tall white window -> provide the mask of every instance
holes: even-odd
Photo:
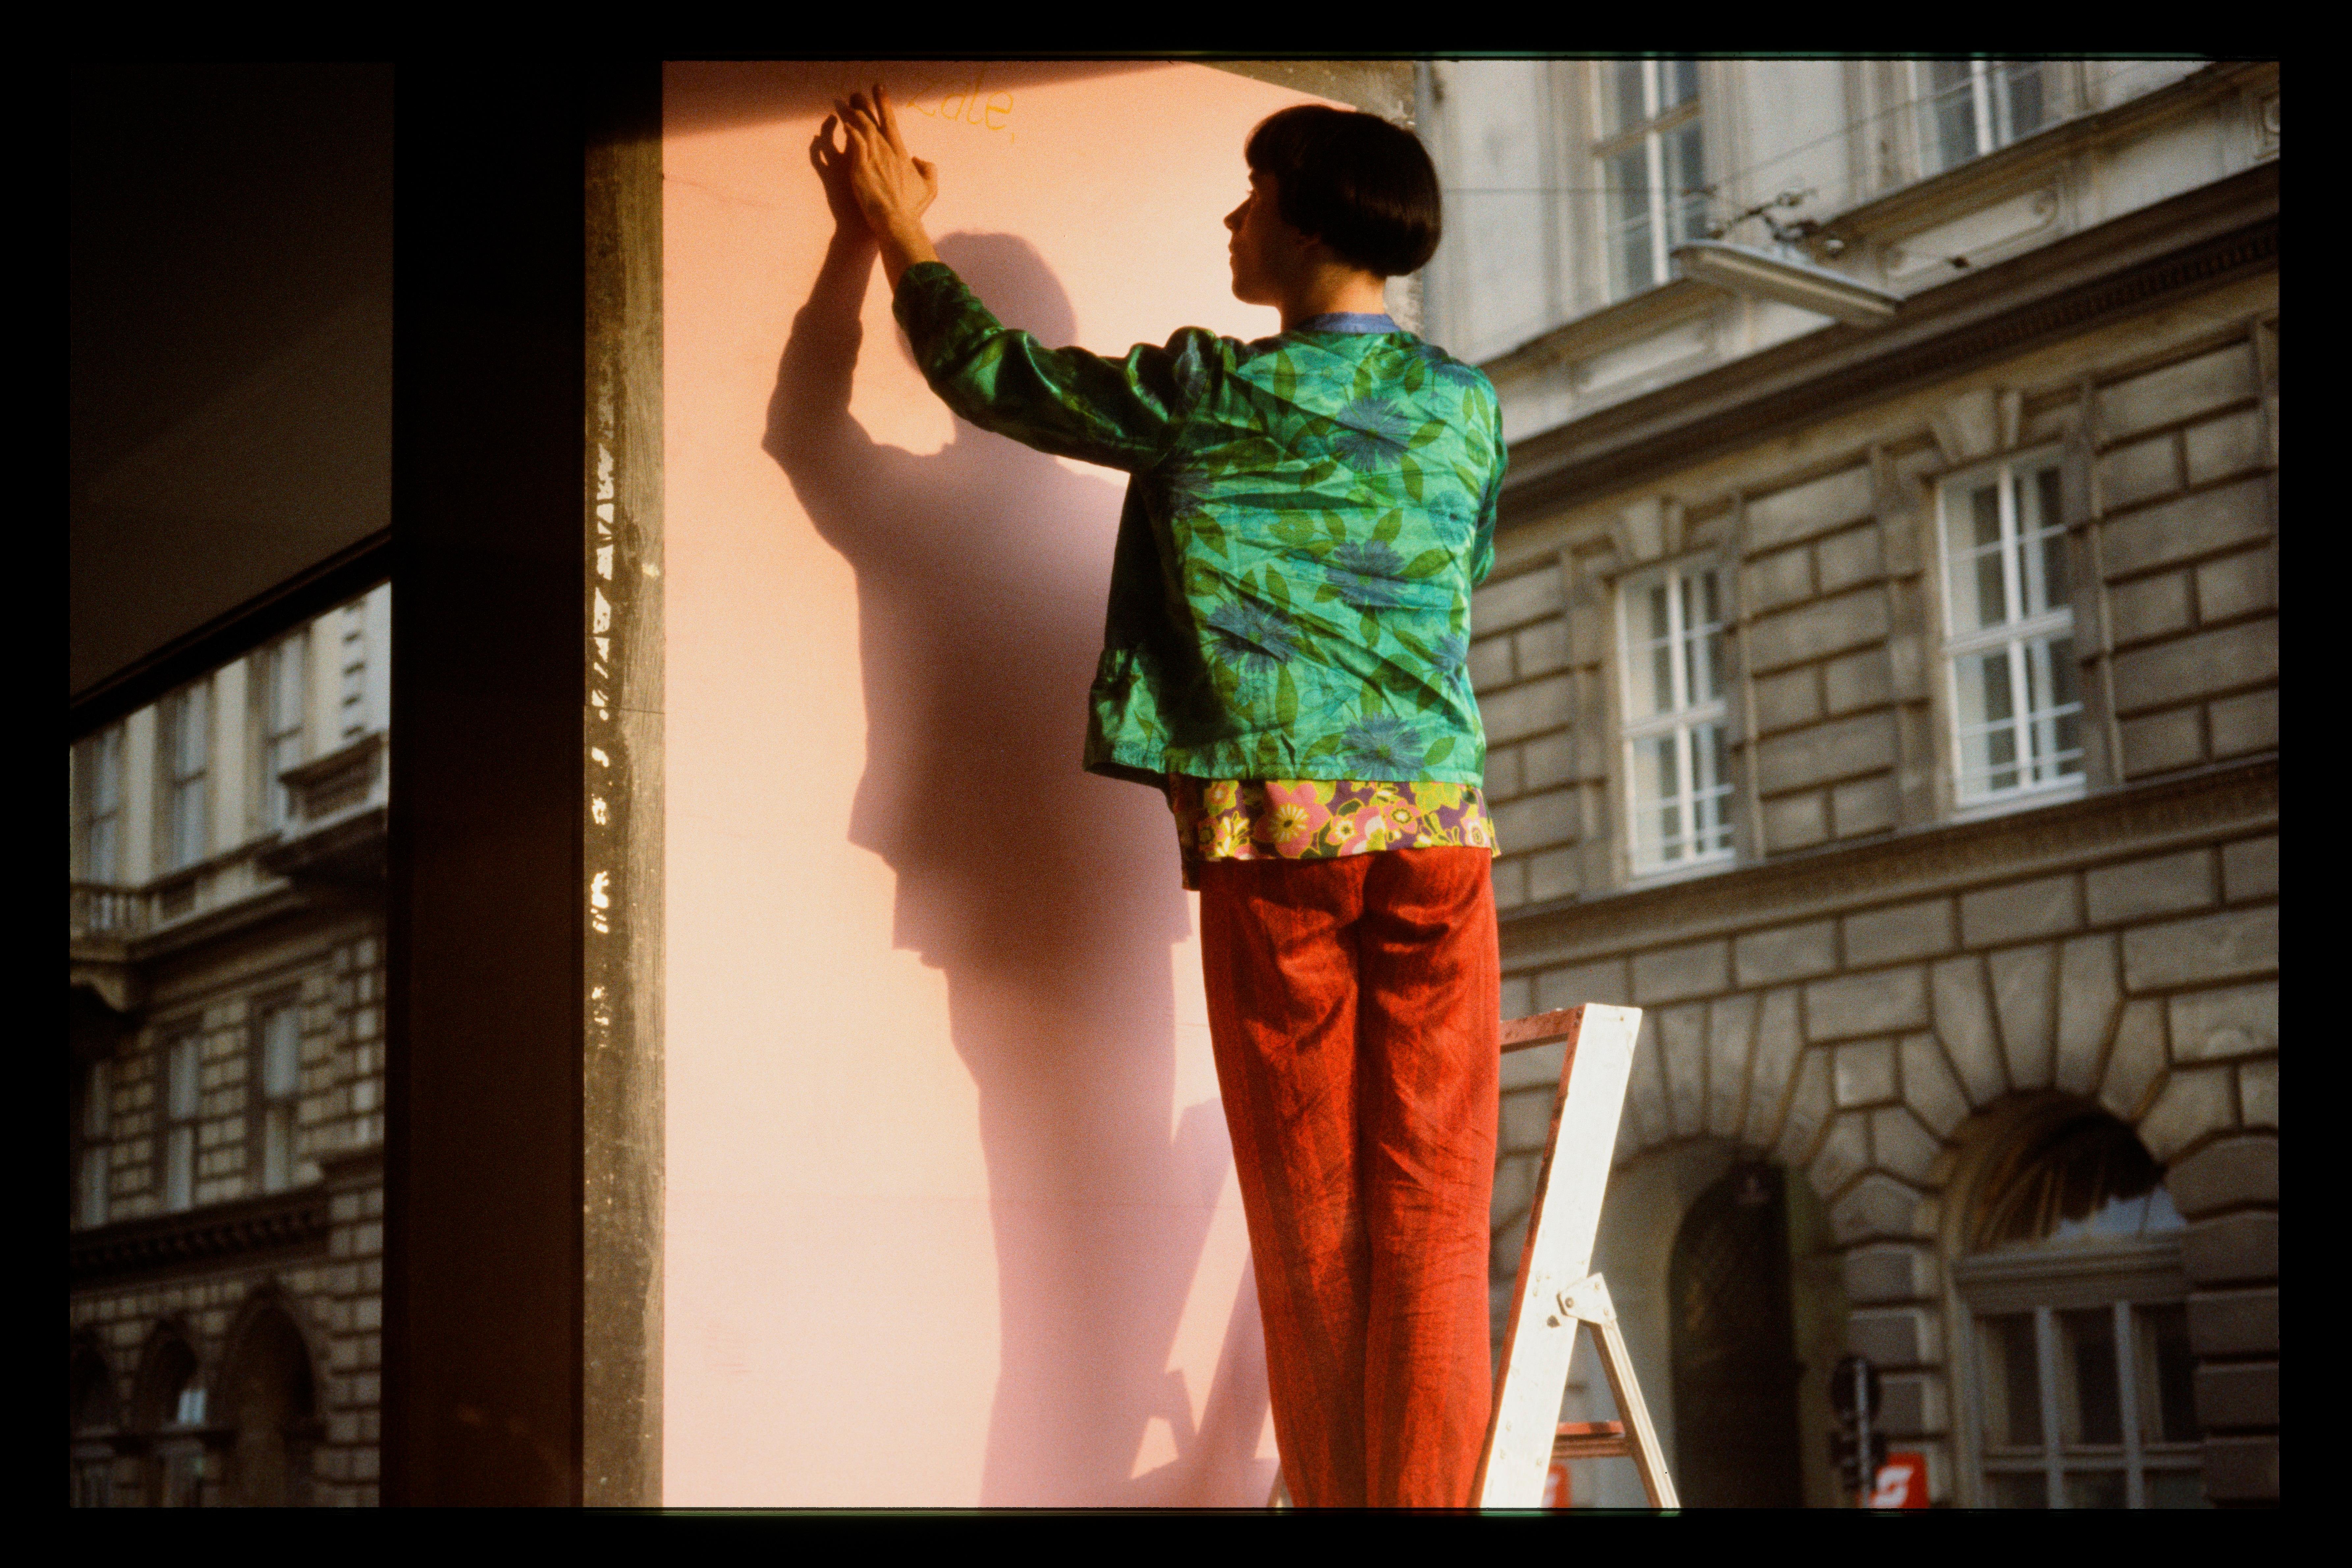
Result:
[[[2006,461],[1941,485],[1938,515],[1943,560],[1958,803],[1967,805],[2082,784],[2082,704],[2072,640],[2074,628],[2058,458],[2046,456]]]
[[[111,1078],[110,1063],[98,1060],[86,1068],[77,1153],[75,1219],[82,1226],[104,1226],[109,1216],[109,1184],[111,1120]]]
[[[163,1142],[163,1186],[166,1209],[177,1213],[192,1206],[194,1198],[196,1122],[200,1101],[201,1036],[192,1030],[172,1040],[165,1050],[165,1133]]]
[[[1706,219],[1706,177],[1697,63],[1691,60],[1643,59],[1600,62],[1594,66],[1600,121],[1596,154],[1602,191],[1612,297],[1621,297],[1666,281],[1670,276],[1668,255],[1672,247],[1705,234]]]
[[[265,1008],[262,1015],[258,1069],[254,1078],[259,1089],[255,1124],[258,1129],[260,1185],[264,1192],[278,1192],[291,1184],[294,1163],[294,1139],[299,1067],[299,1008],[290,1002]]]
[[[341,653],[340,732],[342,740],[352,740],[367,731],[370,718],[366,678],[367,648],[364,598],[344,605],[341,612]]]
[[[177,870],[203,859],[207,850],[209,806],[208,777],[212,731],[209,679],[203,679],[168,696],[162,704],[161,745],[165,783],[164,824],[167,870]]]
[[[1976,59],[1913,61],[1913,91],[1917,100],[1923,174],[1933,174],[1993,151],[2035,132],[2053,120],[2042,62]]]
[[[1731,858],[1730,786],[1726,765],[1727,721],[1723,609],[1718,570],[1709,563],[1678,563],[1632,579],[1622,590],[1620,619],[1625,686],[1624,748],[1633,870],[1638,875]]]
[[[102,884],[115,883],[120,876],[121,818],[123,774],[122,728],[117,724],[75,743],[78,875],[81,880]]]
[[[262,687],[262,809],[264,832],[281,829],[289,823],[291,813],[290,796],[279,775],[304,761],[304,726],[308,695],[309,639],[306,632],[299,631],[267,649],[258,662]]]

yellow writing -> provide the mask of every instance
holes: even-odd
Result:
[[[1014,107],[1013,96],[1004,89],[988,89],[984,81],[986,67],[975,68],[969,77],[931,75],[906,96],[907,106],[926,117],[1005,133],[1010,141],[1018,141],[1010,125]]]

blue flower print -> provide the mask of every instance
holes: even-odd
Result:
[[[1367,612],[1393,606],[1404,602],[1401,574],[1406,563],[1402,556],[1382,541],[1346,542],[1332,550],[1325,563],[1327,579],[1349,606]]]
[[[1352,400],[1339,409],[1335,417],[1339,428],[1327,438],[1329,451],[1351,468],[1360,469],[1384,465],[1409,440],[1415,425],[1407,415],[1378,398],[1365,397]]]
[[[1220,651],[1235,665],[1262,670],[1290,662],[1297,633],[1286,619],[1257,605],[1236,601],[1221,606],[1209,616],[1206,624]]]
[[[1181,517],[1204,510],[1214,490],[1218,476],[1204,468],[1171,468],[1165,480],[1171,515]]]
[[[1361,719],[1343,731],[1341,744],[1352,765],[1370,770],[1396,771],[1414,767],[1420,763],[1424,748],[1421,735],[1402,719],[1389,714],[1375,714]]]
[[[1480,378],[1480,372],[1425,342],[1415,343],[1410,351],[1430,372],[1444,382],[1467,388],[1475,384]]]

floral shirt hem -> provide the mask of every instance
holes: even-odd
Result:
[[[1168,801],[1176,821],[1185,888],[1197,889],[1196,866],[1209,860],[1321,859],[1401,848],[1475,847],[1500,853],[1480,785],[1434,781],[1212,780],[1171,773],[1168,779]]]

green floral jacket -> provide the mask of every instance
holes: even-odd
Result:
[[[1089,771],[1163,786],[1170,773],[1211,779],[1339,779],[1483,783],[1485,739],[1466,665],[1472,591],[1492,567],[1496,501],[1506,463],[1497,396],[1483,374],[1407,332],[1294,331],[1250,343],[1189,328],[1118,359],[1045,345],[1001,324],[945,264],[922,263],[903,273],[894,308],[930,385],[964,419],[1036,448],[1129,472],[1084,763]]]

